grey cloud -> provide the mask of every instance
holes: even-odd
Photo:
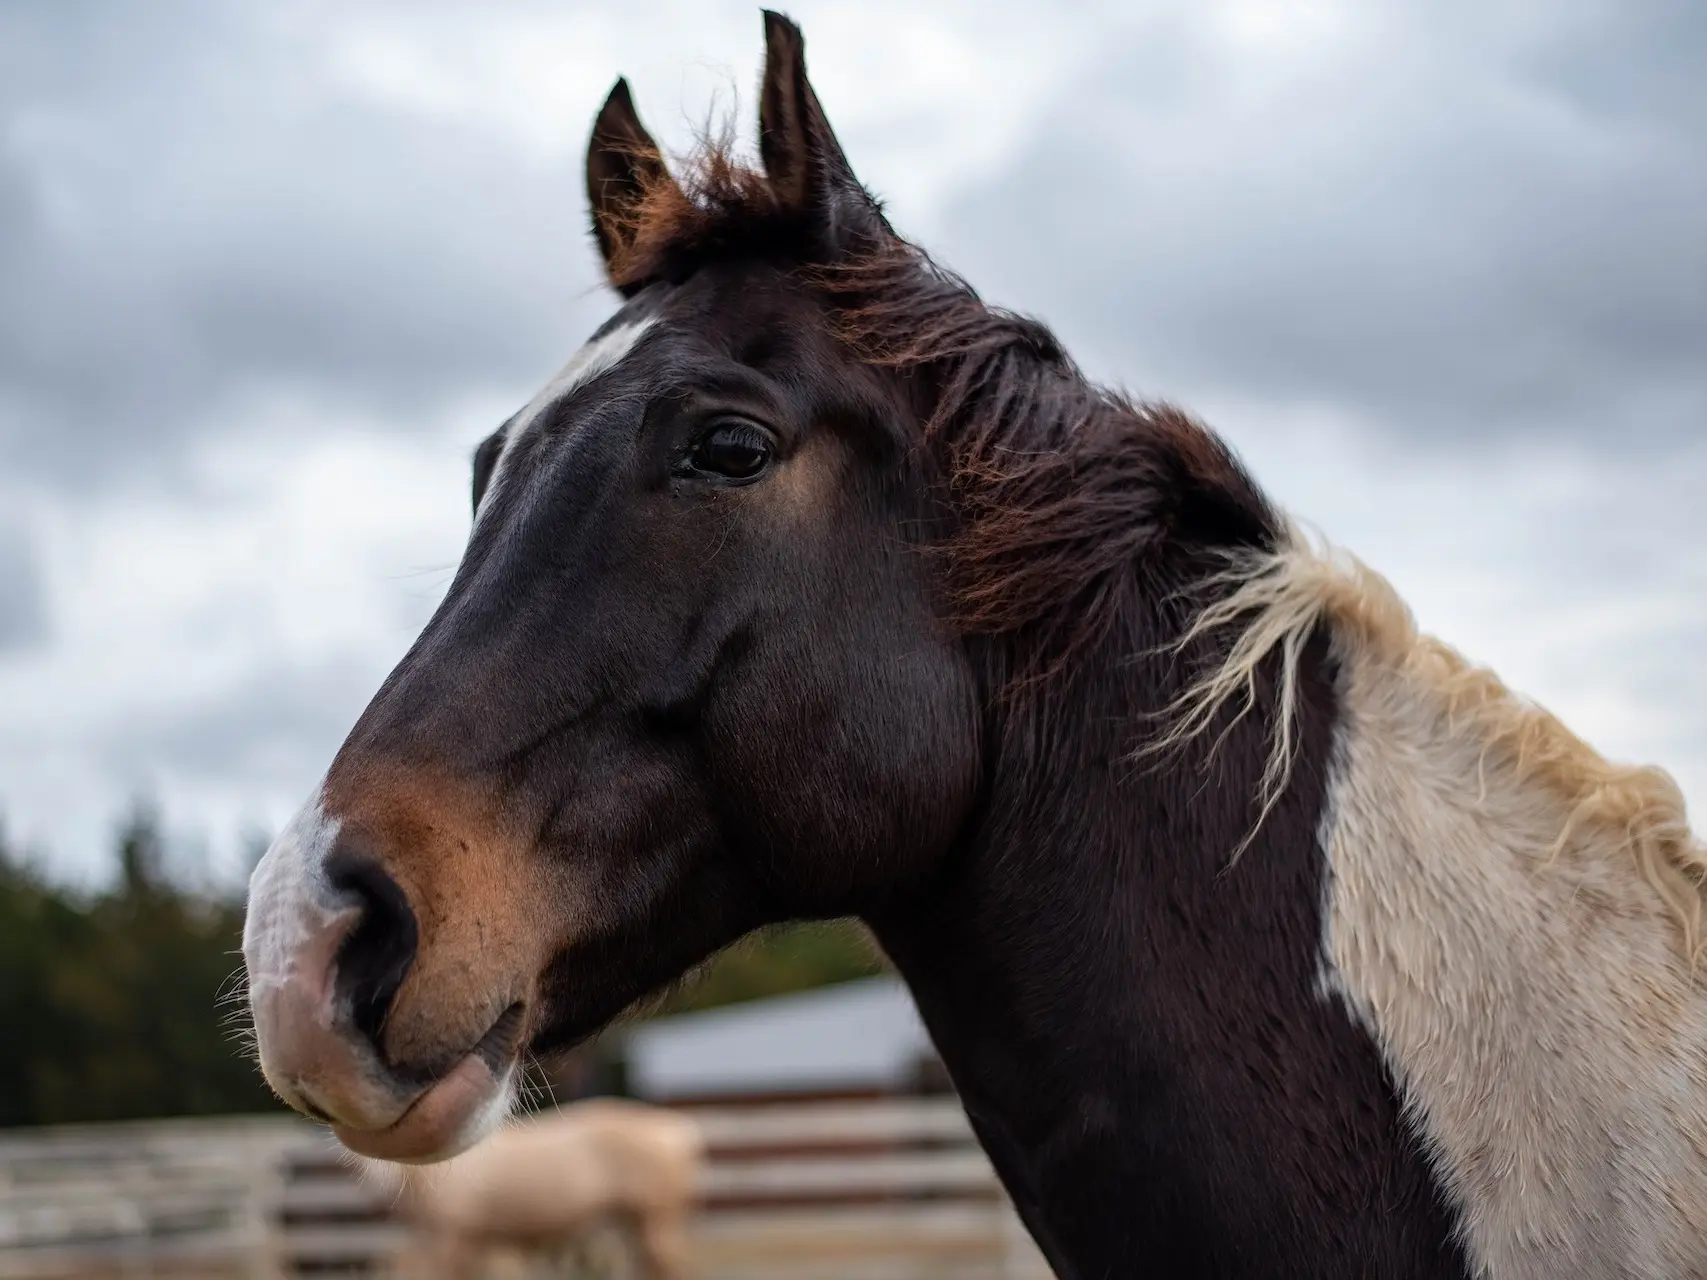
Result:
[[[31,541],[23,530],[0,523],[0,653],[37,646],[48,640],[49,632],[45,587]]]
[[[1043,312],[1095,368],[1158,394],[1221,392],[1349,404],[1395,427],[1451,440],[1510,428],[1670,439],[1707,423],[1707,156],[1697,142],[1707,121],[1707,24],[1686,5],[1582,5],[1541,14],[1528,6],[1420,6],[1374,58],[1337,58],[1297,101],[1260,120],[1226,115],[1240,91],[1196,18],[1159,17],[1121,35],[1036,126],[1033,145],[954,206],[940,247],[991,293]],[[304,71],[305,53],[243,6],[42,6],[0,12],[0,406],[0,445],[13,465],[68,489],[171,470],[199,440],[249,431],[243,393],[275,387],[374,406],[397,426],[469,389],[523,396],[609,307],[597,285],[574,177],[579,122],[567,122],[561,168],[536,172],[465,121],[419,117],[352,96]]]
[[[244,392],[278,388],[375,405],[397,423],[459,391],[500,389],[524,396],[609,305],[598,294],[570,153],[559,171],[533,171],[472,126],[452,120],[430,122],[347,94],[306,74],[289,39],[245,21],[245,6],[105,7],[97,24],[81,6],[28,6],[0,16],[0,262],[9,282],[0,295],[0,446],[17,467],[67,488],[171,468],[197,438],[240,433]]]
[[[1338,59],[1263,118],[1227,117],[1215,108],[1239,92],[1186,28],[1159,29],[1136,56],[1125,47],[1036,127],[1034,144],[985,187],[965,194],[949,221],[956,262],[1000,300],[1017,299],[1052,320],[1097,370],[1169,398],[1226,392],[1273,401],[1337,403],[1415,439],[1453,443],[1508,431],[1657,445],[1701,436],[1707,419],[1707,152],[1699,143],[1707,111],[1707,24],[1697,7],[1573,9],[1577,21],[1508,30],[1459,10],[1418,7],[1375,64]]]
[[[113,731],[100,746],[107,763],[118,774],[165,771],[190,779],[215,780],[239,778],[251,789],[281,788],[305,791],[318,778],[386,674],[386,665],[346,653],[306,663],[262,660],[253,672],[218,695]]]

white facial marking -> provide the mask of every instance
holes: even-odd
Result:
[[[273,842],[255,868],[250,879],[242,948],[248,973],[251,1002],[286,983],[295,972],[298,956],[308,938],[327,927],[343,908],[322,872],[324,859],[338,832],[339,821],[324,814],[321,793],[317,791]]]
[[[512,419],[505,433],[503,444],[480,504],[481,514],[487,509],[498,490],[506,468],[524,434],[542,418],[550,407],[584,384],[618,364],[655,322],[655,318],[647,318],[615,329],[587,344],[574,354],[559,373]]]
[[[513,1063],[507,1067],[493,1092],[465,1122],[450,1146],[457,1151],[466,1150],[484,1141],[499,1130],[509,1118],[516,1099],[516,1069]]]
[[[340,893],[326,875],[325,862],[337,838],[341,821],[326,814],[323,787],[294,817],[257,865],[250,881],[243,947],[263,1073],[277,1093],[289,1103],[359,1130],[382,1131],[402,1120],[411,1104],[363,1038],[354,1034],[334,997],[332,977],[338,946],[361,909],[354,894]],[[492,1088],[468,1099],[459,1123],[452,1114],[434,1123],[456,1124],[445,1143],[424,1159],[437,1160],[476,1144],[501,1127],[515,1104],[518,1068],[513,1060],[501,1067]],[[460,1108],[472,1082],[453,1078],[450,1105]]]

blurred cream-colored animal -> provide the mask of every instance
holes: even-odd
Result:
[[[413,1227],[413,1247],[401,1270],[405,1275],[474,1280],[493,1251],[554,1260],[614,1223],[627,1229],[642,1274],[649,1280],[680,1280],[688,1274],[688,1234],[703,1157],[703,1139],[695,1121],[660,1107],[612,1099],[594,1099],[513,1124],[471,1150],[439,1165],[407,1166],[360,1159],[365,1180],[396,1194],[398,1214]]]

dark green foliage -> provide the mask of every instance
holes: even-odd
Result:
[[[263,1110],[276,1105],[227,1024],[229,1006],[219,1003],[240,964],[241,905],[177,888],[168,877],[158,827],[140,810],[122,832],[118,844],[119,876],[110,891],[85,897],[51,884],[0,847],[0,1126]]]

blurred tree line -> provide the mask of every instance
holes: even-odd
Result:
[[[0,837],[0,1126],[268,1110],[276,1106],[242,1042],[245,1012],[240,987],[241,896],[193,887],[174,875],[159,825],[149,810],[138,808],[122,827],[115,843],[116,873],[103,891],[79,891],[56,883]],[[877,953],[861,929],[840,923],[775,929],[732,948],[656,1005],[659,1013],[679,1012],[792,991],[875,973],[881,968]]]
[[[116,842],[117,874],[104,892],[82,893],[56,885],[0,843],[0,1125],[262,1110],[274,1105],[255,1067],[243,1054],[220,1001],[239,963],[241,904],[181,888],[168,876],[165,846],[150,813],[139,809],[122,829]]]

